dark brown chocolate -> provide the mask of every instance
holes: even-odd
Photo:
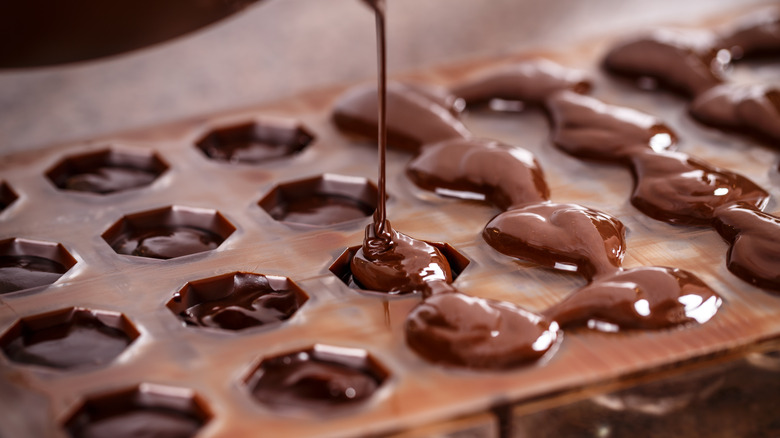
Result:
[[[250,378],[248,383],[252,396],[266,406],[279,410],[299,410],[304,409],[310,412],[330,412],[336,409],[342,409],[359,404],[373,395],[381,385],[386,376],[374,368],[369,358],[325,355],[313,349],[300,352],[263,360],[259,368]]]
[[[168,226],[133,230],[121,236],[111,244],[116,253],[136,256],[163,259],[168,259],[215,249],[224,239],[220,236],[208,230],[193,227],[181,226]]]
[[[256,164],[292,155],[301,151],[305,148],[314,140],[314,136],[304,127],[294,120],[268,118],[246,123],[214,129],[196,142],[196,146],[206,154],[211,159],[233,163]]]
[[[409,86],[395,81],[387,84],[387,140],[390,147],[416,152],[421,145],[441,141],[452,138],[462,138],[471,136],[468,130],[453,114],[451,108],[442,106],[441,98],[431,98],[429,93],[419,93],[420,86]],[[377,105],[378,107],[377,88],[371,85],[351,89],[338,99],[333,110],[333,121],[344,132],[373,140],[377,138],[378,126]]]
[[[288,319],[298,310],[305,298],[300,297],[300,290],[289,288],[278,288],[279,284],[273,285],[266,276],[246,273],[237,273],[231,276],[233,281],[228,285],[215,281],[208,285],[201,281],[197,287],[197,293],[202,299],[179,313],[180,317],[189,325],[230,330],[237,330],[275,323]],[[206,296],[214,296],[208,300]]]
[[[297,198],[283,204],[279,204],[269,212],[274,219],[281,221],[319,226],[334,224],[369,216],[374,212],[375,207],[345,196],[329,195],[313,195],[305,198]]]
[[[721,298],[697,277],[690,273],[677,269],[657,267],[643,267],[627,270],[617,270],[613,273],[598,277],[595,281],[574,292],[562,301],[545,310],[543,314],[551,320],[557,321],[563,328],[581,326],[586,326],[604,331],[614,331],[632,329],[654,330],[667,328],[690,323],[705,323],[715,315],[722,302]]]
[[[149,184],[157,178],[157,175],[141,169],[114,167],[104,167],[93,170],[94,172],[78,174],[67,178],[64,184],[64,189],[70,190],[106,194],[144,186]]]
[[[81,426],[74,426],[69,429],[69,435],[74,438],[136,438],[141,437],[158,438],[187,438],[194,437],[202,425],[202,420],[174,410],[159,408],[136,408],[138,409],[121,412],[95,420]]]
[[[374,225],[367,226],[365,239],[362,246],[351,259],[350,267],[355,283],[362,288],[397,295],[421,293],[425,296],[437,291],[453,289],[449,285],[452,281],[452,271],[447,259],[438,248],[426,242],[412,238],[393,229],[388,221],[384,229],[391,235],[389,239],[376,236]]]
[[[548,110],[551,116],[556,144],[570,154],[584,158],[618,162],[630,167],[635,179],[635,187],[631,199],[632,204],[646,215],[668,223],[715,227],[730,244],[728,267],[736,276],[765,289],[780,290],[777,274],[780,270],[780,250],[774,237],[778,233],[776,217],[760,211],[768,202],[769,194],[750,180],[738,174],[718,168],[684,154],[653,147],[653,133],[657,131],[656,123],[632,123],[629,119],[619,120],[618,114],[628,114],[622,108],[605,104],[593,98],[562,92],[548,99]],[[746,243],[751,242],[756,246],[754,251]],[[593,139],[610,139],[604,143]],[[736,238],[743,229],[746,234]]]
[[[753,205],[744,203],[733,203],[720,208],[715,212],[715,228],[723,238],[732,244],[727,255],[727,266],[729,270],[740,278],[759,287],[780,292],[780,218],[759,211]]]
[[[722,32],[719,46],[729,50],[733,59],[739,59],[757,56],[764,56],[780,54],[780,9],[776,6],[757,11],[739,19],[728,29]]]
[[[765,139],[769,145],[777,145],[780,140],[780,90],[775,86],[767,84],[738,84],[727,83],[712,88],[696,97],[691,104],[689,110],[691,115],[701,123],[721,129],[739,132]]]
[[[451,89],[453,94],[465,100],[468,105],[488,102],[494,99],[517,101],[530,105],[540,105],[553,92],[566,89],[584,93],[588,92],[591,87],[590,82],[583,72],[565,68],[555,63],[545,59],[533,59],[489,69],[457,83]]]
[[[496,250],[507,256],[528,260],[545,267],[574,271],[588,279],[613,272],[620,267],[625,251],[625,228],[619,220],[604,213],[575,204],[562,204],[547,202],[510,210],[498,215],[487,224],[483,232],[483,237],[488,244]]]
[[[63,274],[69,269],[56,261],[42,257],[30,255],[0,255],[0,294],[7,293],[50,284],[55,282]]]
[[[527,150],[487,139],[456,139],[424,146],[420,153],[406,167],[407,176],[419,187],[442,195],[466,199],[475,199],[484,200],[503,210],[516,206],[541,202],[549,198],[549,191],[542,171],[534,156]]]
[[[11,186],[4,181],[0,181],[0,213],[12,204],[18,199],[18,196],[11,187]]]
[[[693,97],[723,82],[724,69],[730,59],[723,60],[717,56],[717,36],[712,32],[704,30],[681,30],[659,29],[648,34],[618,45],[609,51],[604,60],[604,65],[610,72],[637,78],[650,78],[672,89],[688,96]]]
[[[69,436],[76,438],[189,438],[194,436],[210,418],[210,414],[200,405],[200,401],[186,389],[161,387],[156,385],[142,384],[135,388],[89,397],[78,410],[63,424]]]
[[[405,330],[407,344],[419,355],[432,363],[476,369],[489,370],[511,369],[538,360],[554,347],[560,339],[557,324],[541,316],[508,303],[472,297],[457,292],[432,295],[413,309],[407,318]]]
[[[2,345],[2,350],[10,360],[19,363],[62,369],[69,369],[83,367],[91,367],[108,363],[121,353],[133,340],[138,333],[128,334],[119,324],[109,325],[94,313],[84,310],[75,310],[51,317],[47,321],[35,323],[25,322],[20,324],[15,337],[13,331],[5,335]]]

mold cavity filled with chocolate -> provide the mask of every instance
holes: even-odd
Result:
[[[288,278],[241,272],[236,272],[187,283],[167,304],[167,307],[188,325],[228,330],[239,330],[277,323],[289,319],[308,299],[307,294]]]
[[[56,311],[22,318],[0,337],[0,347],[9,360],[16,363],[34,365],[64,370],[78,368],[100,366],[110,362],[121,353],[138,337],[139,333],[132,324],[124,315],[112,312],[96,311],[80,308],[67,308]]]
[[[31,288],[48,285],[55,282],[77,262],[61,244],[15,238],[0,241],[0,294],[8,293]]]
[[[215,249],[235,231],[235,227],[217,211],[177,206],[163,208],[137,213],[125,216],[102,234],[103,239],[119,254],[161,259],[169,259]]]
[[[114,193],[149,185],[168,169],[168,165],[155,154],[142,155],[120,152],[110,149],[104,149],[98,151],[70,156],[63,159],[45,174],[58,188],[65,190],[106,194]]]
[[[211,131],[196,142],[196,146],[208,157],[214,160],[236,163],[257,164],[267,161],[292,155],[303,150],[314,140],[314,136],[305,127],[295,120],[263,118],[251,122],[221,127]]]
[[[377,189],[375,185],[364,178],[331,174],[325,174],[316,177],[280,184],[275,187],[257,203],[276,220],[284,223],[318,226],[326,226],[369,217],[377,207]]]
[[[389,372],[364,350],[320,345],[311,348],[264,359],[245,381],[252,397],[267,407],[278,410],[330,411],[350,407],[366,401],[379,389],[389,376]]]
[[[0,182],[0,213],[7,208],[17,200],[18,196],[11,186],[4,181]]]
[[[74,411],[64,423],[65,430],[72,438],[126,438],[149,437],[184,438],[193,437],[210,420],[212,415],[204,403],[191,391],[187,389],[147,384],[142,384],[136,387],[89,397]]]

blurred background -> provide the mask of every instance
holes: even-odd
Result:
[[[90,138],[278,100],[315,88],[369,79],[376,75],[374,21],[370,10],[357,0],[191,0],[204,15],[187,15],[185,1],[175,1],[172,7],[149,14],[143,11],[128,18],[148,25],[148,42],[164,38],[166,42],[97,59],[36,67],[15,66],[7,50],[22,58],[28,49],[25,43],[38,25],[50,28],[53,39],[60,30],[80,25],[73,17],[82,11],[53,10],[40,0],[20,18],[7,11],[0,15],[0,36],[6,43],[6,57],[0,69],[0,155]],[[460,59],[516,52],[531,48],[556,49],[594,36],[627,33],[661,24],[694,24],[708,17],[768,2],[751,0],[658,0],[651,2],[639,0],[559,0],[548,2],[528,0],[388,0],[389,73],[414,70]],[[104,46],[124,49],[134,47],[109,40]],[[171,25],[162,32],[160,26]]]

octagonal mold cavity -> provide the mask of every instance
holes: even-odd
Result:
[[[58,280],[61,276],[76,264],[76,260],[61,244],[56,243],[15,238],[11,238],[0,241],[0,295],[13,292],[51,284]]]
[[[97,151],[67,156],[45,173],[49,180],[57,187],[63,190],[85,192],[104,195],[142,187],[149,185],[168,169],[168,165],[155,153],[143,154],[133,154],[106,148]]]
[[[305,149],[315,138],[298,120],[266,117],[243,123],[218,127],[212,130],[196,141],[195,145],[210,159],[232,163],[257,164],[293,155]]]
[[[273,410],[282,411],[316,413],[331,413],[338,410],[356,407],[371,398],[389,377],[389,372],[365,350],[324,345],[314,345],[313,347],[263,359],[244,380],[252,397],[261,404]]]
[[[0,337],[0,348],[9,360],[15,363],[45,367],[63,370],[98,367],[111,362],[120,354],[139,336],[139,332],[129,320],[121,313],[91,310],[83,308],[72,307],[22,318]]]
[[[192,326],[235,331],[255,327],[273,325],[289,319],[309,298],[307,294],[289,278],[242,272],[234,272],[187,283],[167,302],[167,307],[186,324]]]
[[[361,247],[361,245],[356,245],[347,248],[329,267],[329,271],[338,277],[345,285],[362,293],[384,297],[402,295],[379,291],[364,289],[360,284],[355,281],[351,271],[351,261],[357,252]],[[453,283],[463,271],[471,261],[453,247],[447,243],[426,241],[425,242],[439,249],[448,261],[452,272]],[[406,293],[407,296],[412,294]]]
[[[216,210],[194,208],[178,206],[171,206],[158,209],[141,212],[124,216],[102,234],[102,238],[119,254],[159,259],[169,259],[216,249],[223,242],[237,229]]]
[[[312,226],[327,226],[364,218],[372,215],[377,205],[378,195],[376,186],[365,178],[332,174],[325,174],[315,177],[283,183],[276,186],[257,203],[273,218],[278,221],[292,224]]]
[[[212,418],[212,414],[205,402],[196,394],[188,389],[143,383],[135,387],[91,396],[87,398],[68,416],[62,425],[69,436],[76,438],[88,437],[94,438],[174,437],[179,438],[193,437]]]
[[[6,209],[18,199],[18,195],[16,193],[6,181],[0,181],[0,212]]]

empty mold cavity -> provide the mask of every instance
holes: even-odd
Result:
[[[103,150],[65,157],[45,174],[59,189],[100,194],[108,194],[145,186],[150,184],[168,169],[168,165],[154,153],[142,155],[120,152],[110,149]]]
[[[103,239],[119,254],[160,259],[169,259],[215,249],[235,231],[235,227],[217,211],[176,206],[162,208],[128,215],[123,217],[102,234]]]
[[[326,226],[371,216],[376,208],[378,196],[376,185],[364,178],[331,174],[324,174],[316,177],[284,183],[276,186],[257,203],[276,220],[282,222],[318,226]]]
[[[357,245],[348,248],[337,258],[329,268],[329,271],[335,275],[345,284],[349,287],[364,293],[377,294],[387,297],[388,293],[364,289],[360,284],[356,282],[352,274],[351,267],[351,262],[356,253],[361,247],[361,245]],[[450,245],[446,243],[425,241],[429,244],[437,248],[446,258],[451,268],[453,282],[459,276],[470,262],[467,258]]]
[[[1,212],[11,205],[14,202],[18,199],[18,196],[12,188],[3,180],[0,184],[0,212]]]
[[[271,276],[241,272],[235,272],[210,278],[189,282],[167,303],[167,307],[188,325],[228,330],[238,330],[277,323],[288,319],[308,300],[308,296],[292,281],[285,277]]]
[[[119,313],[76,308],[72,307],[46,313],[22,318],[0,337],[0,347],[9,360],[16,363],[41,366],[64,370],[78,368],[100,366],[110,362],[121,353],[139,336],[139,332],[125,316]]]
[[[255,164],[292,155],[303,150],[313,141],[314,137],[304,126],[295,120],[287,119],[264,118],[245,123],[215,128],[196,142],[196,146],[208,157],[215,160],[237,163]]]
[[[311,348],[263,359],[245,381],[253,398],[265,406],[275,410],[327,412],[360,404],[370,398],[388,378],[389,374],[384,367],[371,357],[365,350],[321,345],[316,345]]]
[[[148,384],[141,384],[136,387],[89,397],[65,420],[64,427],[69,436],[76,438],[122,438],[155,437],[186,438],[193,437],[212,417],[207,405],[192,391],[187,389]]]
[[[0,241],[0,294],[8,293],[40,286],[44,286],[53,283],[72,267],[76,264],[76,261],[62,245],[57,243],[30,240],[18,238],[12,238]]]

